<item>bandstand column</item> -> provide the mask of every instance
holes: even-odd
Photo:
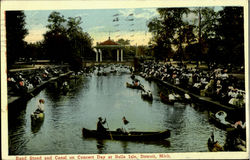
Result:
[[[102,53],[101,49],[99,49],[100,57],[100,62],[102,62]]]
[[[119,49],[117,49],[117,61],[119,61]]]
[[[121,63],[123,60],[123,49],[121,49]]]
[[[98,62],[98,51],[96,51],[96,62]]]

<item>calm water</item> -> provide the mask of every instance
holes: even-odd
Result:
[[[164,104],[161,102],[158,94],[160,89],[155,82],[150,83],[139,77],[144,86],[152,91],[154,98],[153,102],[150,103],[141,99],[140,91],[126,88],[125,83],[131,82],[130,75],[125,72],[123,73],[114,73],[107,76],[96,76],[96,73],[89,76],[82,76],[79,80],[70,80],[70,91],[64,95],[61,90],[53,85],[42,91],[26,103],[19,106],[11,106],[18,109],[17,113],[9,113],[9,128],[10,150],[10,155],[60,154],[79,154],[112,153],[159,153],[182,152],[208,152],[207,141],[213,129],[215,132],[215,138],[223,145],[227,134],[221,130],[216,128],[208,122],[208,114],[206,110],[195,107],[188,104],[177,103],[173,106]],[[122,117],[125,116],[130,122],[130,127],[138,131],[161,131],[167,129],[171,129],[171,137],[166,140],[155,142],[137,142],[121,141],[86,139],[82,137],[81,130],[84,127],[90,129],[96,129],[97,118],[101,116],[106,118],[110,129],[114,130],[122,126]],[[30,114],[36,109],[37,103],[40,98],[45,98],[45,118],[42,124],[35,127],[31,127],[31,123]]]

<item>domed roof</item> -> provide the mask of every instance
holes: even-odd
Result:
[[[99,45],[119,45],[119,44],[111,40],[109,36],[109,39],[105,41],[100,43]]]

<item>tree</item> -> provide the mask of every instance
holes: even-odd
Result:
[[[216,48],[215,43],[213,43],[216,38],[216,28],[218,24],[218,13],[214,11],[214,8],[207,8],[209,7],[202,8],[200,7],[193,10],[192,9],[192,13],[194,13],[198,16],[196,20],[198,20],[198,24],[197,21],[195,21],[194,26],[196,26],[196,30],[198,34],[197,36],[196,34],[198,41],[198,45],[194,45],[199,48],[196,49],[196,54],[197,66],[199,65],[198,61],[205,60],[207,61],[208,67],[211,60],[212,62],[211,54],[211,50],[215,51],[212,49]],[[207,54],[208,56],[205,57],[203,56]]]
[[[219,39],[220,39],[220,42],[218,50],[219,57],[223,57],[220,59],[218,59],[219,62],[225,64],[231,63],[240,65],[244,64],[244,33],[243,12],[243,7],[225,7],[224,9],[219,12],[219,22],[216,34],[217,34]]]
[[[24,52],[24,46],[25,44],[24,39],[25,37],[28,33],[27,29],[25,27],[25,16],[23,12],[24,11],[7,11],[6,14],[6,30],[7,48],[7,64],[9,68],[19,57],[23,57],[25,55]]]
[[[92,44],[92,39],[87,32],[83,32],[83,30],[80,26],[81,22],[82,24],[81,17],[76,17],[74,18],[70,17],[68,18],[67,27],[67,32],[69,39],[71,47],[71,51],[75,56],[80,57],[86,57],[85,53],[88,53],[93,49],[91,48]]]
[[[130,40],[125,40],[122,38],[121,38],[116,42],[122,45],[130,45]]]
[[[189,9],[185,8],[167,8],[157,9],[160,15],[160,16],[151,20],[148,24],[149,31],[154,35],[149,43],[152,47],[156,58],[164,58],[173,53],[173,52],[177,53],[176,56],[180,61],[185,58],[185,55],[189,54],[192,60],[197,59],[197,66],[199,61],[206,61],[209,68],[209,64],[215,62],[222,64],[226,64],[231,63],[240,65],[244,63],[244,36],[243,13],[243,7],[224,7],[222,11],[215,12],[214,8],[209,8],[207,7],[203,8],[202,7]],[[192,17],[193,22],[187,21]],[[186,14],[187,18],[184,17]]]
[[[53,12],[49,15],[48,20],[49,24],[46,26],[49,30],[44,34],[44,41],[46,52],[49,58],[54,61],[56,62],[60,62],[68,58],[69,48],[69,39],[68,39],[65,26],[66,26],[66,20],[62,14],[61,16],[59,12]]]
[[[37,41],[39,42],[31,43],[26,43],[25,47],[25,51],[27,58],[31,58],[32,56],[32,59],[46,59],[48,58],[44,50],[44,42],[42,41]]]
[[[49,57],[55,61],[60,62],[64,61],[69,62],[74,70],[80,69],[82,64],[82,58],[88,56],[92,51],[92,40],[88,33],[84,32],[80,26],[81,22],[82,24],[81,17],[69,17],[67,21],[62,14],[61,16],[59,12],[52,12],[49,17],[47,21],[51,23],[46,27],[49,29],[44,35],[45,42],[45,46],[47,51],[47,54],[51,56]]]
[[[161,57],[165,59],[165,58],[169,56],[169,54],[173,53],[173,44],[177,50],[177,51],[179,59],[182,60],[183,56],[182,57],[183,49],[183,44],[186,38],[185,37],[189,35],[189,32],[187,32],[191,27],[192,26],[187,26],[187,23],[183,21],[183,16],[188,14],[191,11],[187,8],[159,8],[156,10],[160,13],[160,17],[152,19],[148,24],[149,32],[152,32],[153,36],[153,37],[150,42],[154,49],[156,58],[160,58]]]

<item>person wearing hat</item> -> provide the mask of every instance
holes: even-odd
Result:
[[[131,134],[129,132],[128,125],[129,121],[125,118],[125,115],[122,119],[123,122],[122,131],[127,134]]]
[[[36,110],[35,113],[43,113],[44,111],[44,103],[45,103],[44,99],[39,99],[38,105]]]
[[[106,117],[104,121],[103,122],[102,117],[100,117],[98,118],[97,127],[97,131],[100,132],[105,132],[107,129],[102,125],[106,123]]]

